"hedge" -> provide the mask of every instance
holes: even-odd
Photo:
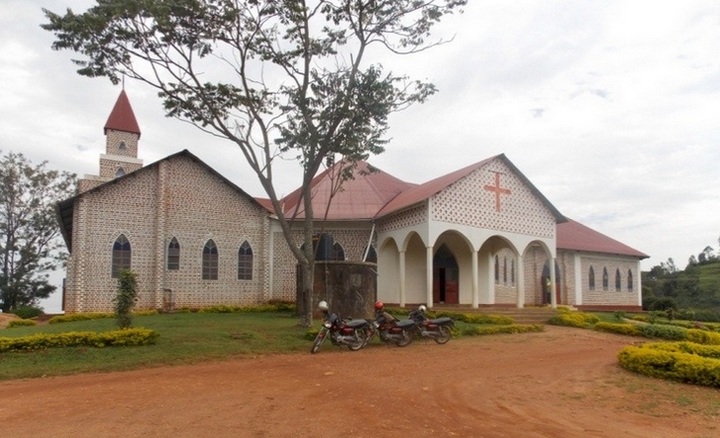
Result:
[[[22,326],[36,326],[37,322],[33,320],[23,319],[15,319],[17,320],[12,320],[8,322],[6,328],[10,328]]]
[[[640,336],[641,332],[638,324],[628,323],[619,323],[599,322],[594,325],[593,329],[598,331],[634,336]]]
[[[619,352],[618,357],[620,365],[627,370],[653,377],[700,385],[720,388],[720,361],[717,357],[720,352],[716,346],[693,346],[688,343],[674,343],[678,345],[663,343],[651,343],[640,346],[628,346]]]
[[[563,312],[550,318],[549,323],[555,325],[576,327],[583,328],[588,328],[599,322],[600,318],[593,314],[578,312],[569,313]]]
[[[56,334],[42,333],[16,338],[0,337],[0,352],[13,351],[25,351],[49,348],[86,346],[93,347],[120,346],[134,346],[154,344],[159,334],[153,330],[141,328],[132,328],[105,332],[69,332]]]
[[[466,336],[471,336],[488,335],[505,333],[510,334],[522,333],[543,332],[545,326],[536,324],[529,325],[523,324],[522,325],[514,324],[510,325],[477,325],[464,327],[460,332],[461,335]]]

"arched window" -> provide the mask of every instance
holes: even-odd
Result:
[[[627,285],[628,292],[629,291],[633,291],[633,275],[631,270],[628,270]]]
[[[124,234],[121,234],[116,240],[113,245],[112,256],[111,274],[112,278],[118,278],[121,271],[125,269],[131,269],[131,247],[130,243]]]
[[[609,279],[607,269],[606,267],[603,267],[603,279],[602,277],[603,290],[607,291],[609,287]]]
[[[167,257],[167,270],[179,270],[180,263],[180,247],[179,243],[175,237],[173,237],[170,242],[168,246]]]
[[[514,260],[515,259],[511,260],[511,285],[515,286],[515,267]]]
[[[621,275],[619,269],[616,269],[615,282],[615,290],[617,291],[621,291],[622,284],[621,281]]]
[[[116,171],[115,177],[117,178],[121,177],[125,175],[125,172],[123,168],[121,167],[119,167]]]
[[[218,280],[218,264],[219,256],[217,247],[212,239],[208,240],[203,249],[202,260],[202,279],[207,280]]]
[[[118,149],[121,151],[123,151],[127,149],[125,142],[121,141],[118,146]]]
[[[252,280],[253,262],[253,253],[250,244],[245,240],[240,247],[238,253],[238,280]]]
[[[365,250],[363,254],[367,253],[366,257],[365,255],[365,260],[366,262],[377,263],[377,254],[375,249],[373,245],[369,245],[371,246],[365,248]]]
[[[589,282],[589,290],[595,290],[595,276],[594,269],[591,265],[589,268],[588,278]]]
[[[507,285],[508,279],[507,270],[508,272],[507,261],[507,257],[504,257],[503,260],[503,282],[506,286]]]
[[[496,254],[495,259],[495,264],[494,275],[495,283],[498,284],[499,284],[500,278],[499,270],[500,272],[499,265],[499,258]]]
[[[340,243],[336,242],[333,245],[331,257],[332,260],[339,260],[344,261],[345,259],[345,254],[344,249]]]

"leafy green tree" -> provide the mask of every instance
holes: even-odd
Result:
[[[48,297],[56,287],[49,284],[48,273],[56,268],[62,259],[60,233],[56,218],[54,207],[55,203],[71,196],[75,193],[76,179],[74,174],[46,169],[46,161],[35,166],[21,154],[10,153],[3,156],[0,160],[0,308],[5,312],[9,312],[22,306],[35,305],[39,299]]]
[[[120,273],[118,279],[118,291],[116,296],[113,301],[117,324],[122,329],[128,328],[132,326],[132,310],[137,300],[137,279],[136,274],[129,270],[123,269]]]
[[[78,72],[88,77],[106,76],[115,84],[123,77],[137,79],[157,89],[167,115],[191,123],[208,134],[224,138],[239,148],[269,197],[288,245],[303,270],[303,285],[298,290],[297,303],[303,326],[312,323],[313,249],[314,219],[310,183],[327,159],[340,155],[345,166],[352,169],[358,161],[384,151],[389,114],[425,100],[436,91],[435,86],[384,70],[379,56],[408,55],[439,44],[443,40],[431,40],[431,29],[445,16],[461,9],[468,0],[221,0],[103,0],[81,15],[69,10],[62,16],[44,9],[49,22],[41,27],[55,34],[54,50],[68,49],[83,55]],[[274,163],[279,159],[298,160],[303,188],[302,201],[305,217],[302,227],[304,245],[299,245],[291,228],[292,214],[284,211],[273,184]]]

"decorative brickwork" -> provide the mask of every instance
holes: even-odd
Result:
[[[379,229],[385,232],[404,228],[408,228],[421,223],[427,222],[427,207],[423,204],[389,216],[381,219],[378,222]]]
[[[552,238],[555,234],[555,219],[553,215],[515,173],[504,164],[501,160],[497,159],[480,168],[433,197],[432,208],[432,219],[438,221],[468,225],[475,227]],[[500,184],[499,189],[508,191],[504,192],[495,190],[496,183]]]
[[[66,289],[66,311],[107,311],[117,290],[116,280],[110,277],[111,246],[119,234],[125,234],[132,246],[132,269],[138,276],[139,308],[155,308],[163,306],[163,298],[170,296],[175,307],[199,307],[215,304],[247,305],[264,301],[268,281],[267,264],[261,261],[267,257],[267,215],[263,209],[195,161],[180,155],[133,174],[114,184],[108,185],[84,194],[75,206],[73,250]],[[201,280],[201,257],[204,243],[212,237],[219,250],[219,280]],[[247,239],[255,254],[252,280],[237,280],[237,256],[239,247]],[[167,271],[165,258],[168,243],[174,236],[180,244],[180,269]]]

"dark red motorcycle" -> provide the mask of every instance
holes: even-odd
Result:
[[[442,317],[434,319],[430,319],[426,314],[426,306],[422,305],[419,308],[409,313],[409,318],[414,321],[415,335],[419,337],[430,338],[439,344],[445,344],[452,338],[452,329],[454,326],[454,321],[448,317]]]
[[[326,338],[329,338],[333,345],[340,346],[346,346],[353,351],[357,351],[366,345],[368,341],[369,329],[369,324],[365,319],[351,320],[343,320],[338,314],[329,312],[327,302],[321,301],[318,306],[322,310],[324,315],[322,325],[314,341],[310,351],[313,354],[317,352]]]

